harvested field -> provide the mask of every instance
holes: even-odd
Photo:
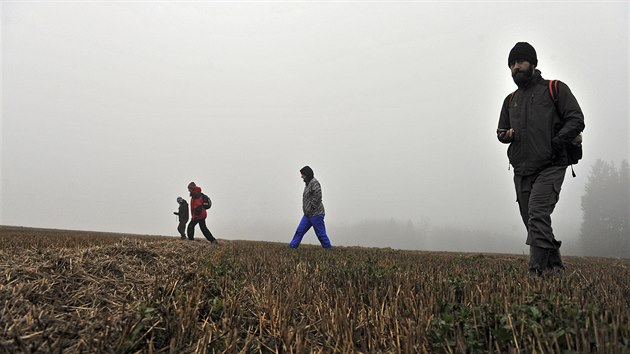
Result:
[[[204,240],[184,241],[175,238],[0,227],[0,353],[225,353],[391,352],[414,353],[630,353],[630,260],[566,257],[567,273],[540,279],[527,278],[525,256],[416,252],[339,246],[331,252],[308,244],[295,251],[277,243],[220,240],[216,247]]]

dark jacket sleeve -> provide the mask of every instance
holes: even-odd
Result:
[[[181,203],[179,209],[178,215],[180,216],[180,220],[186,220],[186,222],[189,218],[188,205],[187,203]]]
[[[554,139],[554,144],[563,147],[568,146],[573,140],[573,139],[583,131],[585,127],[583,113],[576,99],[567,85],[559,81],[558,84],[558,93],[557,110],[562,122],[561,128],[555,133]]]
[[[498,132],[501,128],[507,130],[511,128],[510,124],[509,113],[509,107],[510,97],[513,95],[511,94],[504,99],[500,114],[500,116],[497,131],[497,139],[501,142],[506,144],[511,142],[511,140],[504,140],[500,138]]]

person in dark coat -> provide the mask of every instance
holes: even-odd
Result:
[[[206,223],[207,213],[203,206],[203,197],[201,188],[197,186],[193,181],[188,186],[191,198],[190,207],[192,218],[191,222],[188,225],[187,232],[189,240],[194,240],[194,229],[197,224],[199,224],[201,230],[206,239],[215,245],[217,241],[207,227]]]
[[[179,208],[177,212],[174,212],[174,214],[179,216],[179,224],[177,229],[180,234],[180,238],[185,241],[186,237],[186,225],[189,219],[189,215],[188,204],[182,197],[177,197],[177,201],[179,204]]]
[[[327,235],[324,222],[325,212],[322,200],[322,192],[320,184],[314,177],[314,172],[309,166],[305,166],[300,170],[301,176],[305,183],[305,187],[303,193],[303,201],[302,206],[304,214],[298,226],[294,236],[289,246],[293,248],[298,248],[303,237],[310,228],[313,227],[317,237],[323,248],[328,249],[333,248]]]
[[[533,276],[538,276],[547,270],[560,270],[565,269],[560,254],[561,241],[556,239],[551,226],[551,215],[559,198],[561,188],[569,162],[567,147],[575,141],[585,127],[583,113],[576,99],[567,85],[563,82],[557,81],[557,102],[552,98],[549,82],[541,77],[541,73],[537,68],[538,61],[536,51],[528,42],[518,42],[511,50],[508,57],[508,65],[518,89],[506,97],[503,103],[496,133],[499,141],[509,145],[507,154],[514,171],[514,180],[517,198],[521,216],[527,231],[526,244],[530,246],[529,272]]]

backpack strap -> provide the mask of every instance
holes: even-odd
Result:
[[[564,122],[564,118],[560,113],[560,112],[558,108],[558,99],[559,95],[558,86],[558,80],[548,80],[548,89],[550,97],[552,100],[556,113],[560,116],[560,120]]]
[[[556,103],[557,105],[558,97],[558,80],[549,80],[548,84],[549,86],[549,93],[555,105]]]

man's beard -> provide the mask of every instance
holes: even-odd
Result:
[[[526,71],[518,71],[512,75],[513,79],[515,83],[518,87],[524,87],[531,79],[533,75],[534,71],[534,67],[530,66]]]

